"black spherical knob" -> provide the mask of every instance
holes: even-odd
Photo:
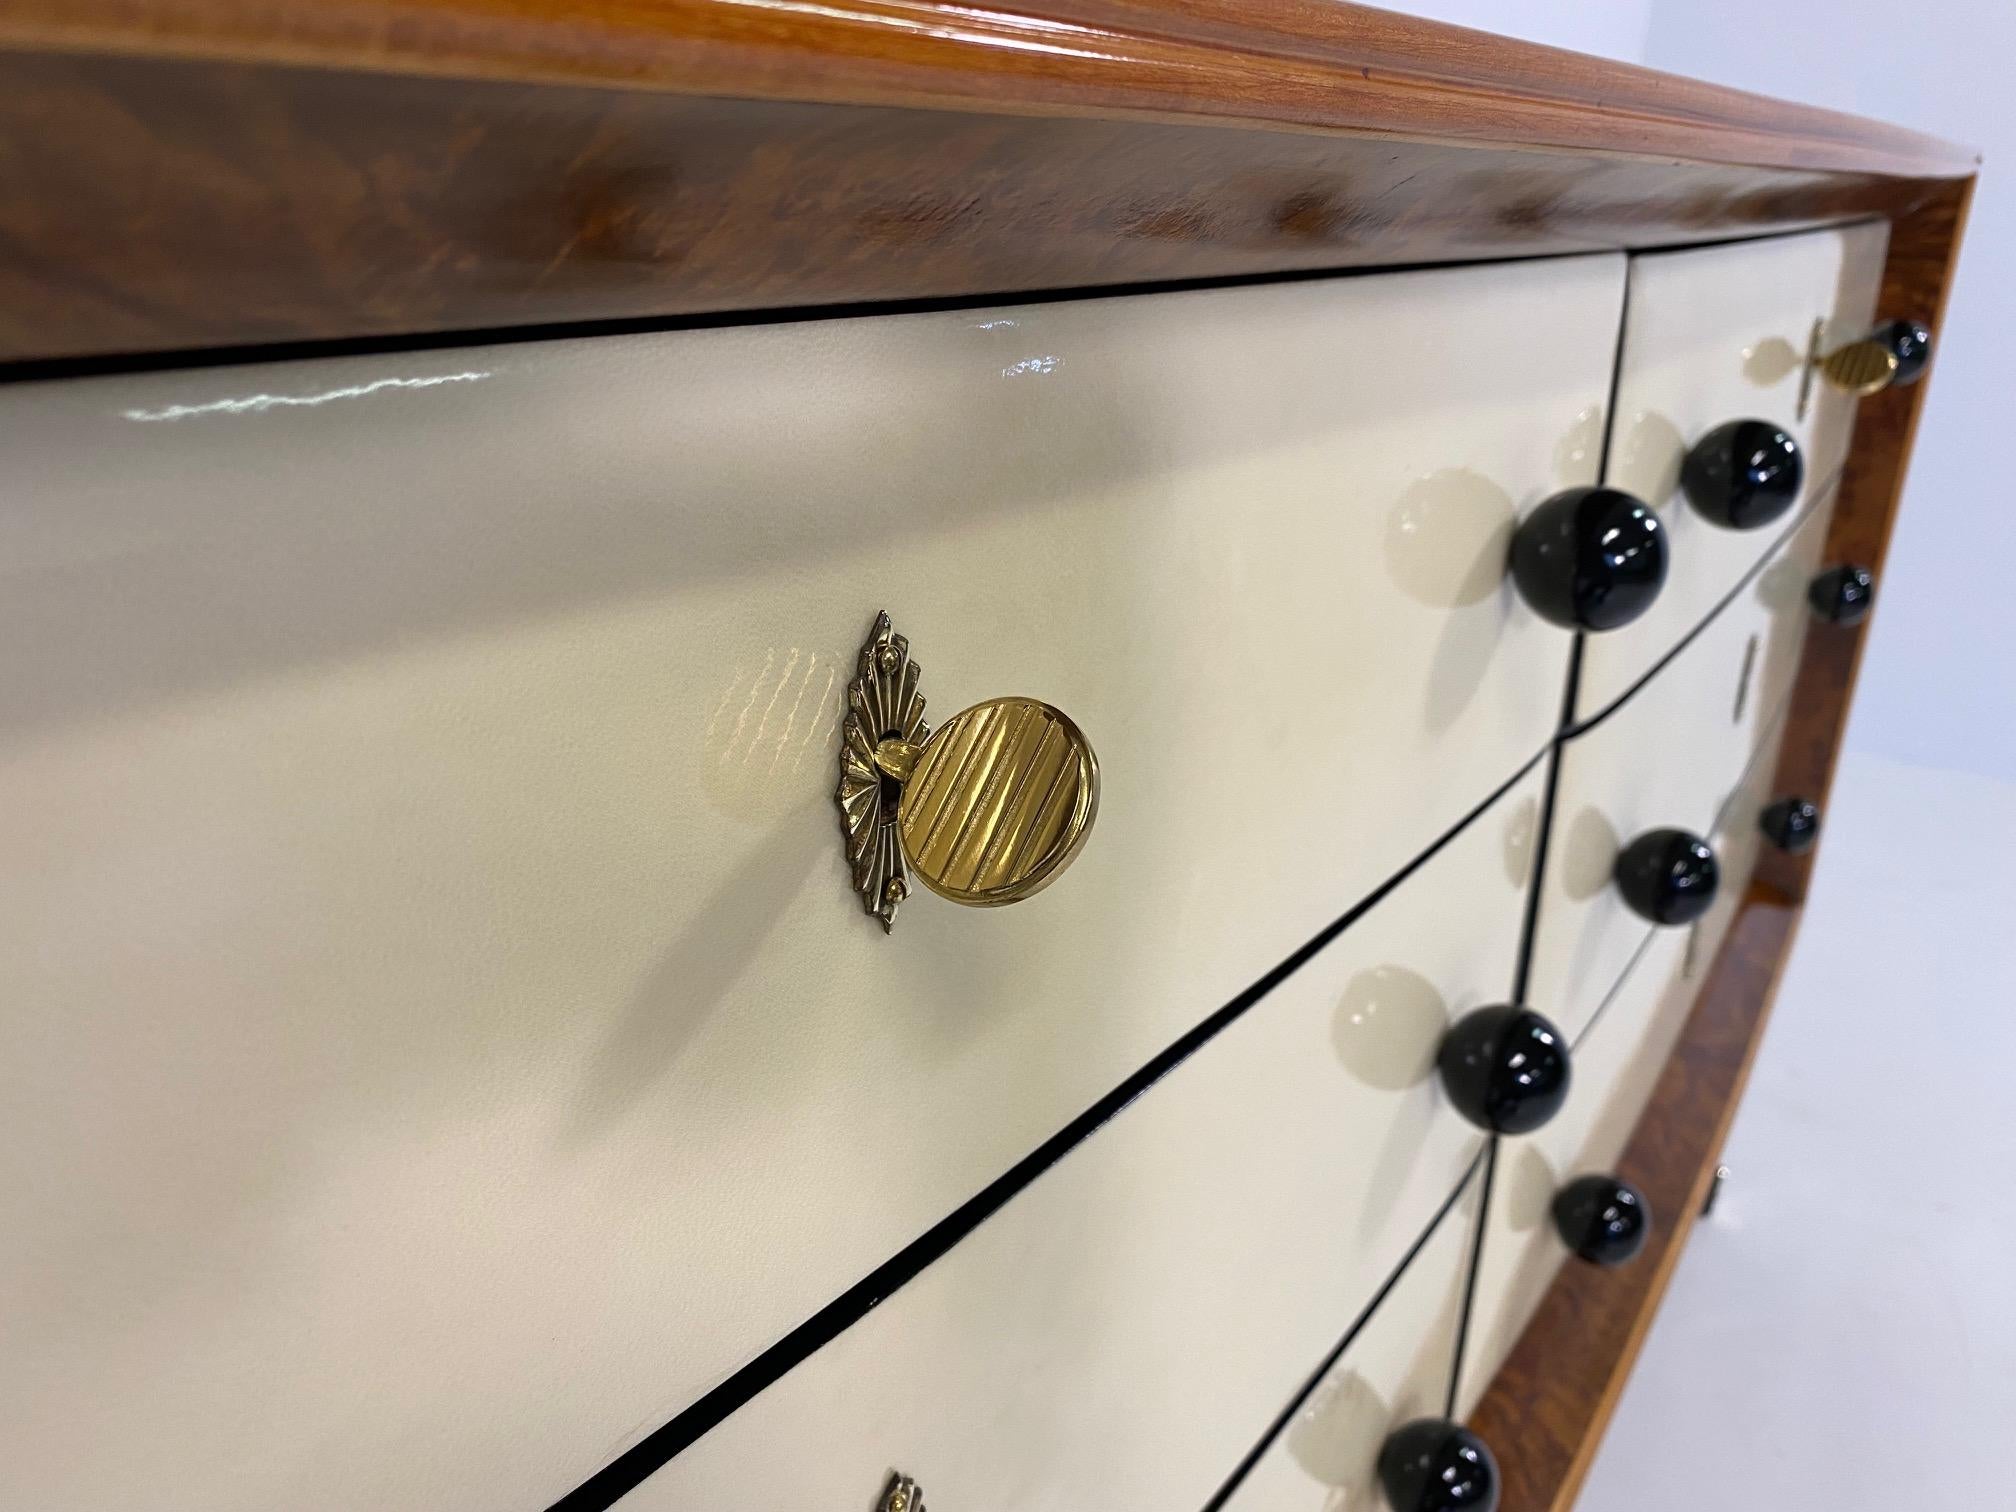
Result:
[[[1642,918],[1659,925],[1687,925],[1699,919],[1713,903],[1719,883],[1719,869],[1713,851],[1704,840],[1688,831],[1666,827],[1641,834],[1621,851],[1614,866],[1614,880],[1627,905]]]
[[[1666,531],[1660,521],[1641,501],[1620,490],[1586,486],[1556,494],[1539,505],[1522,522],[1513,539],[1510,568],[1520,595],[1540,617],[1565,628],[1598,631],[1620,628],[1641,616],[1655,600],[1667,573]]]
[[[1776,801],[1764,809],[1760,817],[1760,827],[1767,838],[1780,849],[1790,854],[1799,855],[1809,852],[1817,841],[1820,819],[1818,808],[1805,798],[1790,796]]]
[[[1377,1468],[1380,1485],[1392,1512],[1495,1512],[1499,1495],[1499,1472],[1494,1458],[1485,1443],[1467,1428],[1445,1419],[1424,1418],[1409,1422],[1393,1432],[1381,1447]]]
[[[1594,1175],[1577,1178],[1559,1190],[1551,1208],[1556,1230],[1564,1243],[1581,1259],[1605,1267],[1615,1267],[1632,1259],[1642,1250],[1651,1228],[1651,1212],[1640,1191],[1613,1175]]]
[[[1744,419],[1723,424],[1702,437],[1687,454],[1681,470],[1681,489],[1694,509],[1716,526],[1741,530],[1759,528],[1782,516],[1794,504],[1803,482],[1804,462],[1798,443],[1787,431],[1764,420]]]
[[[1932,336],[1928,328],[1919,322],[1901,319],[1885,322],[1871,336],[1886,347],[1897,359],[1898,364],[1891,381],[1891,386],[1907,386],[1919,380],[1928,366],[1931,354]]]
[[[1837,567],[1816,576],[1809,585],[1808,600],[1815,613],[1822,619],[1832,624],[1852,626],[1864,621],[1873,606],[1874,578],[1868,569],[1850,564]]]
[[[1477,1009],[1458,1021],[1445,1036],[1438,1053],[1438,1072],[1454,1107],[1469,1121],[1489,1132],[1522,1135],[1542,1126],[1559,1110],[1568,1092],[1571,1070],[1567,1038],[1544,1017],[1516,1004]]]

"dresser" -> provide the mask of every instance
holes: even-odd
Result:
[[[1972,155],[1903,130],[1342,4],[1065,0],[999,13],[920,0],[592,7],[463,0],[163,4],[29,0],[0,21],[0,535],[0,1215],[0,1506],[30,1509],[864,1512],[1566,1510],[1700,1211],[1796,929],[1974,178]]]

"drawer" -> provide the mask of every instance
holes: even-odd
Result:
[[[1725,799],[1710,837],[1725,869],[1724,883],[1711,910],[1688,929],[1644,930],[1628,966],[1574,1046],[1575,1077],[1567,1100],[1554,1119],[1529,1136],[1500,1142],[1480,1256],[1457,1416],[1467,1417],[1526,1326],[1568,1254],[1551,1221],[1551,1203],[1562,1185],[1584,1175],[1612,1173],[1682,1029],[1751,875],[1762,840],[1757,818],[1769,800],[1783,718],[1775,721],[1742,777]],[[1653,1213],[1654,1224],[1672,1216]]]
[[[1826,494],[1846,458],[1856,400],[1822,383],[1813,384],[1806,414],[1799,414],[1804,366],[1816,320],[1828,345],[1860,335],[1873,325],[1888,226],[1874,224],[1632,258],[1606,480],[1656,509],[1668,532],[1668,578],[1652,607],[1626,627],[1587,638],[1578,691],[1576,717],[1590,719],[1626,693],[1723,600],[1792,523],[1788,517],[1751,531],[1712,525],[1686,502],[1678,487],[1684,457],[1698,440],[1727,421],[1761,418],[1793,433],[1805,454],[1805,489],[1794,510]]]
[[[1805,593],[1822,564],[1831,496],[1744,583],[1741,589],[1657,675],[1598,723],[1564,742],[1528,991],[1529,1000],[1573,1037],[1584,1026],[1642,941],[1649,924],[1626,904],[1612,878],[1620,850],[1641,833],[1670,826],[1705,836],[1760,741],[1786,704],[1808,627],[1815,623]]]
[[[1227,1512],[1371,1512],[1386,1507],[1376,1476],[1379,1453],[1388,1435],[1410,1421],[1445,1416],[1482,1184],[1481,1172],[1467,1181],[1455,1204],[1438,1221],[1373,1311],[1360,1321],[1293,1415],[1220,1507]]]
[[[32,1241],[0,1260],[0,1323],[37,1400],[0,1477],[0,1501],[39,1506],[297,1506],[335,1483],[385,1509],[520,1506],[567,1489],[641,1425],[663,1421],[928,1228],[1401,869],[1546,747],[1571,638],[1533,617],[1500,580],[1518,511],[1593,474],[1624,262],[1604,257],[1057,304],[549,342],[16,386],[0,398],[9,470],[0,601],[0,971],[18,1008],[0,1026],[0,1206]],[[911,642],[934,717],[1005,692],[1052,699],[1088,732],[1106,777],[1098,826],[1075,869],[1030,903],[985,911],[914,897],[886,939],[849,890],[833,801],[841,695],[873,613],[886,606]],[[105,1420],[123,1423],[120,1456],[96,1452]]]
[[[1502,998],[1515,963],[1525,848],[1540,787],[1527,779],[1311,961],[902,1290],[663,1467],[622,1503],[627,1512],[741,1504],[784,1512],[867,1505],[891,1467],[918,1479],[928,1506],[1034,1509],[1202,1507],[1372,1298],[1472,1169],[1483,1139],[1448,1106],[1433,1071],[1437,1043],[1454,1017]]]

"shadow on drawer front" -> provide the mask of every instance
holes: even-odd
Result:
[[[360,1504],[450,1512],[555,1496],[868,1273],[1389,878],[1531,760],[1551,736],[1570,637],[1527,611],[1502,576],[1518,513],[1593,476],[1624,264],[1609,256],[1274,286],[20,386],[4,395],[9,591],[0,598],[0,805],[10,816],[0,970],[16,993],[0,1060],[37,1069],[0,1124],[23,1161],[0,1201],[38,1246],[6,1263],[15,1368],[45,1383],[34,1453],[11,1467],[25,1504],[161,1502],[166,1485],[208,1511],[301,1504],[337,1473]],[[1100,756],[1099,828],[1067,876],[1016,908],[972,910],[918,898],[886,939],[854,894],[832,807],[843,689],[876,609],[888,608],[929,669],[936,709],[1027,693],[1069,712]],[[1359,1146],[1353,1160],[1406,1162],[1418,1124]],[[130,1425],[118,1458],[93,1453],[90,1422]],[[268,1425],[256,1465],[241,1454],[247,1400]]]
[[[644,1512],[744,1501],[779,1508],[865,1505],[893,1468],[916,1478],[932,1508],[1202,1507],[1368,1304],[1473,1168],[1484,1138],[1449,1105],[1435,1073],[1436,1052],[1451,1023],[1502,997],[1514,971],[1526,893],[1521,858],[1543,778],[1537,770],[1280,986],[887,1300],[667,1463],[620,1503]],[[1447,1307],[1390,1294],[1375,1314],[1420,1337]],[[1432,1390],[1446,1392],[1453,1342]],[[1309,1451],[1329,1464],[1344,1448]],[[1447,1217],[1437,1233],[1470,1227]]]
[[[1633,257],[1606,482],[1644,499],[1668,526],[1671,572],[1660,598],[1642,618],[1617,634],[1591,638],[1583,660],[1575,717],[1591,720],[1621,697],[1723,600],[1782,534],[1792,511],[1830,491],[1846,455],[1854,420],[1856,397],[1808,376],[1807,358],[1816,325],[1831,342],[1862,333],[1872,322],[1887,240],[1885,225],[1869,225]]]

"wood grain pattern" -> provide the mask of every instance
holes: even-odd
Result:
[[[1471,1417],[1471,1426],[1488,1442],[1500,1446],[1501,1512],[1565,1512],[1572,1505],[1699,1212],[1757,1052],[1800,915],[1800,906],[1766,885],[1751,885],[1704,982],[1684,1030],[1619,1161],[1616,1171],[1642,1191],[1659,1220],[1638,1260],[1616,1271],[1581,1265],[1564,1266]]]
[[[0,17],[0,363],[31,377],[67,360],[872,304],[1670,245],[1885,215],[1894,224],[1882,309],[1939,323],[1972,189],[1973,155],[1909,131],[1328,0],[1054,0],[1017,12],[915,0],[317,0],[15,0]],[[1794,931],[1811,861],[1767,854],[1620,1167],[1670,1220],[1631,1270],[1565,1269],[1475,1414],[1480,1431],[1506,1445],[1507,1512],[1570,1505],[1685,1240],[1740,1095]],[[1864,403],[1828,551],[1880,569],[1928,384]],[[1826,799],[1866,628],[1808,637],[1778,771],[1778,789]]]
[[[583,8],[505,0],[299,4],[264,0],[25,0],[0,19],[0,362],[667,318],[1664,245],[1913,211],[1973,163],[1961,150],[1887,127],[1341,4],[1051,0],[1041,16],[868,0],[819,7],[681,0]]]
[[[1919,421],[1937,372],[1937,345],[1973,191],[1972,179],[1947,186],[1927,205],[1894,221],[1878,307],[1885,316],[1921,319],[1935,331],[1934,364],[1918,385],[1879,393],[1860,402],[1852,451],[1843,472],[1825,551],[1827,564],[1857,563],[1877,573],[1877,610],[1858,627],[1813,625],[1803,646],[1773,785],[1776,794],[1804,796],[1821,805],[1821,847],[1825,844],[1826,810],[1864,648],[1883,605],[1881,580]],[[1766,846],[1759,859],[1757,875],[1789,896],[1804,899],[1819,847],[1798,858]]]
[[[1933,138],[1884,124],[1334,0],[1052,0],[1015,10],[919,0],[606,0],[592,7],[554,0],[15,0],[0,24],[0,48],[214,59],[524,82],[589,84],[745,98],[1082,114],[1145,113],[1663,156],[1708,162],[1936,177],[1971,172],[1972,155]]]
[[[1655,1213],[1671,1216],[1635,1265],[1615,1272],[1565,1266],[1471,1418],[1486,1439],[1519,1447],[1500,1457],[1506,1481],[1502,1512],[1569,1512],[1706,1193],[1763,1033],[1771,1002],[1792,944],[1816,852],[1795,858],[1764,846],[1749,890],[1672,1055],[1619,1163],[1618,1172],[1644,1189]],[[1862,401],[1829,532],[1828,558],[1882,568],[1918,423],[1931,377]],[[1799,792],[1823,803],[1831,783],[1863,645],[1873,618],[1854,630],[1815,624],[1804,644],[1773,781],[1777,793]],[[1921,318],[1938,331],[1945,309],[1973,187],[1968,181],[1945,186],[1929,202],[1894,221],[1877,308],[1883,315]]]

